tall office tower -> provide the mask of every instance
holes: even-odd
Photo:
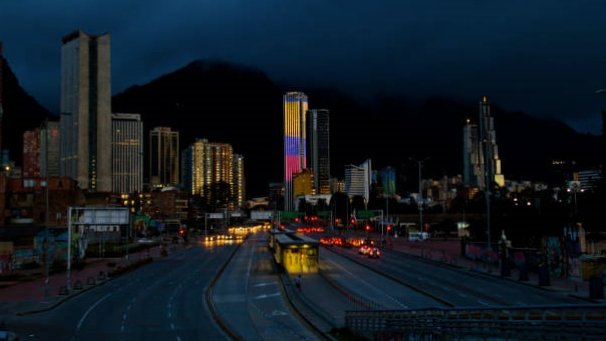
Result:
[[[3,110],[3,70],[4,66],[3,53],[3,46],[1,41],[0,44],[0,149],[1,151],[2,134],[2,130]]]
[[[494,129],[494,118],[491,116],[489,100],[485,95],[479,103],[480,114],[479,117],[479,141],[481,142],[484,159],[484,178],[487,179],[484,183],[484,187],[492,182],[493,182],[502,187],[505,185],[505,180],[503,175],[501,172],[501,161],[499,157],[497,144],[496,143],[496,133]]]
[[[104,192],[111,192],[111,122],[111,85],[110,62],[110,37],[108,33],[98,36],[89,35],[81,31],[77,31],[63,37],[61,52],[61,101],[60,105],[61,115],[61,175],[70,177],[77,180],[80,188],[93,192],[97,191]]]
[[[357,195],[363,196],[366,203],[369,199],[371,182],[372,166],[371,160],[369,159],[359,166],[353,165],[345,165],[345,193],[351,198]]]
[[[244,157],[239,154],[233,154],[233,168],[232,172],[233,176],[233,188],[232,192],[234,196],[236,203],[237,207],[244,207],[246,198],[245,186],[244,161]]]
[[[37,178],[41,176],[41,172],[40,157],[41,153],[40,128],[35,129],[30,131],[25,131],[23,135],[23,155],[22,174],[23,178]]]
[[[179,182],[179,132],[173,131],[168,127],[156,127],[150,131],[150,141],[149,145],[150,155],[150,185],[154,188],[159,188],[173,186],[177,186]]]
[[[483,159],[481,156],[481,150],[478,135],[478,127],[476,124],[472,124],[470,119],[467,119],[463,129],[463,184],[470,187],[483,187],[484,185]]]
[[[308,151],[308,165],[313,171],[314,189],[316,194],[331,194],[330,183],[330,154],[329,123],[329,111],[325,109],[314,110],[308,110],[308,127],[307,131]]]
[[[47,177],[53,177],[60,176],[60,139],[59,122],[55,121],[50,121],[46,120],[42,128],[40,134],[40,138],[41,150],[40,155],[41,175]]]
[[[143,189],[143,123],[139,114],[117,113],[113,113],[112,119],[112,192],[117,193],[125,193],[141,192]]]
[[[298,173],[306,168],[306,115],[308,108],[308,98],[303,92],[288,92],[283,96],[284,132],[284,185],[285,189],[284,198],[284,209],[291,212],[294,208],[293,187],[292,181],[293,174]]]

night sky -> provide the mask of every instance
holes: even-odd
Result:
[[[50,110],[57,113],[59,105],[60,55],[61,36],[78,29],[93,34],[110,33],[112,40],[112,92],[117,93],[135,84],[142,84],[185,65],[195,59],[216,59],[258,67],[275,80],[307,86],[336,86],[359,97],[370,98],[377,94],[386,93],[421,99],[435,95],[474,101],[484,95],[490,96],[491,102],[509,110],[522,110],[539,117],[552,117],[562,120],[581,132],[602,133],[600,110],[606,107],[606,95],[597,95],[594,91],[606,87],[606,1],[566,0],[507,1],[437,0],[410,1],[326,0],[286,1],[282,0],[160,0],[132,1],[118,0],[88,1],[0,0],[0,40],[4,42],[5,55],[24,88]]]

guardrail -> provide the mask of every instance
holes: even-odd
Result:
[[[356,334],[381,338],[398,336],[415,337],[440,336],[449,337],[488,337],[492,336],[507,337],[518,339],[536,339],[537,337],[556,336],[560,339],[580,339],[589,340],[598,339],[602,340],[606,334],[606,305],[552,305],[544,306],[473,308],[435,308],[415,310],[367,311],[347,311],[345,319],[347,327]]]

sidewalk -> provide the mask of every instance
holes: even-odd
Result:
[[[421,258],[467,269],[488,275],[490,275],[530,286],[538,287],[548,290],[566,292],[573,296],[595,303],[602,303],[606,301],[602,299],[598,300],[589,298],[589,281],[584,281],[580,278],[550,278],[550,285],[546,286],[540,286],[538,273],[534,271],[528,271],[528,280],[520,280],[520,274],[518,269],[512,268],[510,276],[501,276],[499,266],[489,265],[469,259],[461,255],[461,246],[459,238],[439,239],[431,239],[423,241],[410,241],[402,237],[396,238],[390,236],[385,246],[386,249],[392,249],[396,251],[403,252]],[[371,234],[369,237],[375,240],[381,240],[380,235]],[[357,233],[356,237],[365,237],[365,234]],[[349,233],[348,236],[354,236],[354,233]]]
[[[18,282],[0,289],[0,315],[19,314],[24,314],[48,310],[53,308],[66,300],[98,285],[104,284],[108,279],[107,275],[114,267],[123,267],[148,257],[155,259],[160,257],[160,245],[146,250],[130,254],[126,257],[118,258],[97,258],[85,259],[86,266],[80,270],[71,269],[71,282],[72,288],[71,292],[67,292],[67,275],[65,271],[53,274],[49,276],[47,296],[45,293],[45,276],[35,280],[24,282]],[[108,266],[108,263],[116,263],[113,267]]]

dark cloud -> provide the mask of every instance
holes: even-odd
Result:
[[[221,59],[255,66],[267,72],[276,79],[309,84],[340,86],[363,97],[382,92],[403,94],[409,97],[444,95],[468,99],[489,95],[494,102],[507,109],[527,111],[534,115],[562,119],[578,130],[599,133],[600,108],[606,107],[606,98],[592,93],[599,88],[606,88],[606,23],[603,19],[606,3],[598,1],[576,0],[525,1],[433,0],[418,1],[314,0],[301,1],[195,0],[104,1],[100,2],[68,0],[60,3],[29,0],[0,0],[0,38],[5,44],[5,53],[21,82],[35,97],[52,110],[58,108],[60,39],[64,35],[78,28],[91,33],[110,32],[112,36],[113,90],[118,92],[133,84],[145,82],[199,58]]]

